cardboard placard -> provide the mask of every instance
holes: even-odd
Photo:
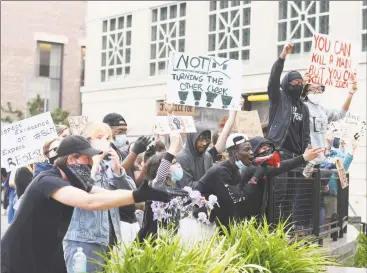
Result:
[[[84,127],[88,122],[88,117],[86,116],[69,116],[68,119],[71,134],[75,135],[79,135]]]
[[[353,114],[349,112],[348,112],[344,118],[338,121],[330,123],[328,129],[328,134],[337,137],[347,140],[347,139],[351,140],[356,139],[354,140],[358,140],[362,138],[366,135],[366,118],[358,115]]]
[[[252,138],[256,136],[260,136],[263,137],[263,133],[261,124],[257,109],[252,111],[238,111],[236,119],[235,124],[233,128],[233,131],[240,133],[246,134],[249,138]]]
[[[174,105],[174,110],[173,112],[175,116],[194,116],[195,114],[195,107],[186,105],[176,105],[178,104]],[[157,112],[157,116],[167,116],[167,113],[164,108],[164,102],[157,102],[157,107],[158,111]]]
[[[335,161],[335,162],[337,169],[341,186],[342,189],[347,188],[345,187],[349,186],[349,182],[345,172],[343,163],[341,159],[337,158]]]
[[[195,124],[192,116],[158,116],[156,117],[155,130],[155,134],[158,135],[168,135],[172,132],[174,131],[183,134],[187,133],[196,132]]]
[[[242,83],[241,85],[242,65],[241,61],[210,56],[192,56],[177,52],[177,53],[170,52],[168,89],[167,95],[167,102],[178,104],[201,107],[228,109],[237,108],[240,102]]]
[[[313,37],[311,52],[311,61],[307,71],[309,74],[309,83],[328,86],[332,86],[338,88],[351,88],[353,81],[356,76],[356,70],[358,66],[358,50],[357,45],[351,42],[329,36],[322,34],[314,34]]]
[[[57,137],[55,126],[49,111],[11,124],[2,126],[1,131],[1,166],[9,171],[13,170],[32,163],[37,159],[40,154],[40,150],[45,143],[47,141]]]

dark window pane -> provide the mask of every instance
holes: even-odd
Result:
[[[367,1],[365,0],[363,2],[363,6],[367,6]]]
[[[150,76],[156,75],[155,74],[155,63],[151,63],[150,66]]]
[[[106,66],[106,53],[102,53],[101,57],[102,57],[101,61],[101,65],[104,66]]]
[[[219,53],[218,56],[219,57],[223,58],[227,58],[227,53]]]
[[[277,55],[278,57],[281,53],[283,49],[284,45],[278,45],[277,48]]]
[[[180,17],[182,17],[186,16],[186,3],[181,3],[180,6]]]
[[[105,50],[107,47],[107,36],[102,36],[102,50]]]
[[[118,29],[120,29],[120,30],[124,28],[124,17],[120,17],[119,19],[118,17]]]
[[[211,51],[215,51],[215,40],[216,34],[210,34],[209,37],[209,43],[208,50]]]
[[[305,24],[303,25],[304,29],[304,38],[312,37],[313,35],[311,28],[310,30],[307,24]]]
[[[307,41],[309,42],[304,42],[304,52],[310,52],[312,44],[312,41]]]
[[[151,41],[156,41],[157,37],[157,26],[152,26],[151,29]]]
[[[212,11],[216,10],[217,1],[212,1],[214,0],[210,1],[210,11]]]
[[[105,20],[103,22],[103,32],[107,32],[108,26],[107,28],[108,24],[108,22],[109,21]]]
[[[229,58],[232,59],[238,60],[239,58],[239,52],[237,51],[233,51],[235,52],[230,52],[229,54]]]
[[[240,5],[240,1],[230,1],[232,7],[239,6]]]
[[[184,52],[185,50],[185,40],[184,39],[180,39],[179,42],[179,46],[178,51],[180,52]]]
[[[230,21],[232,22],[232,27],[239,27],[240,25],[240,10],[234,10],[232,11],[231,12],[231,17]]]
[[[118,65],[122,64],[123,62],[123,51],[122,49],[117,52],[119,53],[116,53],[117,58],[116,60]]]
[[[130,63],[130,61],[131,49],[129,48],[127,48],[125,52],[125,63]]]
[[[117,68],[116,71],[116,75],[118,76],[122,75],[122,68]]]
[[[278,41],[283,41],[287,40],[287,22],[283,22],[278,24]]]
[[[239,42],[240,40],[240,31],[238,30],[233,30],[233,34],[236,38]]]
[[[214,14],[212,15],[210,15],[209,18],[209,31],[215,31],[216,29],[216,15]]]
[[[128,15],[127,18],[127,26],[128,28],[132,26],[132,15]]]
[[[301,47],[300,43],[294,43],[294,47],[292,51],[292,53],[296,54],[301,52]]]
[[[329,10],[329,0],[321,0],[320,3],[320,12],[328,12]]]
[[[126,66],[125,69],[125,75],[129,75],[130,73],[130,66]]]
[[[164,70],[165,68],[165,61],[162,61],[158,63],[158,70]]]
[[[131,45],[131,31],[127,31],[126,34],[126,44],[127,46]]]
[[[235,40],[230,36],[229,35],[230,43],[230,47],[231,49],[235,48],[239,47],[238,46]]]
[[[160,46],[160,51],[159,58],[165,58],[166,56],[166,45],[164,44],[161,48]]]
[[[242,60],[249,60],[250,55],[250,51],[248,50],[242,50],[241,54],[242,52]]]
[[[155,10],[152,10],[152,22],[157,22],[157,17],[158,17],[157,13],[158,13],[157,9],[153,9]]]
[[[172,22],[170,23],[169,24],[169,33],[171,33],[170,38],[176,38],[177,34],[176,28],[177,30],[177,26],[176,22]]]
[[[52,44],[48,43],[40,43],[38,44],[39,50],[39,76],[44,77],[49,77],[50,75],[50,64],[51,56]]]
[[[156,44],[151,44],[151,53],[150,57],[151,59],[155,59],[156,57]]]
[[[249,46],[250,44],[250,28],[246,28],[248,29],[243,29],[242,32],[242,45],[245,46]]]
[[[108,65],[115,65],[115,54],[113,54],[113,51],[110,51],[109,54],[109,61],[110,61]]]
[[[313,29],[311,30],[315,30],[316,28],[316,18],[314,17],[309,18],[307,19],[309,23],[312,27]]]
[[[250,1],[242,1],[244,5],[250,4],[252,2]]]
[[[116,19],[111,19],[110,22],[110,31],[114,31],[116,28]]]
[[[101,73],[101,80],[103,83],[106,79],[105,80],[106,75],[105,70],[102,70]]]
[[[220,0],[220,7],[221,9],[228,8],[228,2],[230,1],[226,0]]]
[[[114,76],[114,69],[108,69],[108,74],[109,78],[110,76]]]
[[[280,21],[282,19],[286,19],[287,17],[287,1],[283,0],[281,1],[279,1],[279,17]]]
[[[249,8],[245,8],[243,11],[243,26],[245,26],[250,25],[251,21],[251,9]]]
[[[294,3],[298,8],[298,9],[302,11],[302,0],[294,0],[291,2],[295,2]]]
[[[162,21],[167,19],[167,7],[162,7],[160,10],[160,20]]]
[[[294,33],[292,37],[290,38],[293,39],[300,39],[301,37],[301,24],[298,24],[298,20],[296,21],[292,21],[290,22],[291,34],[292,32]],[[293,30],[297,29],[296,30],[296,31]]]
[[[362,14],[362,22],[363,20],[362,24],[362,28],[363,30],[367,29],[367,9],[363,9]]]
[[[365,34],[362,34],[362,51],[365,52],[367,51],[367,33],[363,33]]]
[[[299,14],[295,7],[292,5],[290,5],[290,9],[291,13],[290,14],[290,18],[295,18],[299,16]]]
[[[177,17],[177,5],[174,5],[170,6],[170,11],[169,18],[170,18],[172,19]]]
[[[179,24],[179,35],[180,37],[185,35],[185,21],[180,21]]]
[[[329,16],[327,15],[323,16],[320,16],[319,20],[320,28],[319,32],[323,34],[328,34],[329,26]]]
[[[308,14],[311,15],[316,14],[316,6],[317,2],[313,1],[312,1],[308,0],[310,1],[305,1],[305,6],[307,11],[308,8]],[[311,7],[308,6],[312,5],[311,6]]]

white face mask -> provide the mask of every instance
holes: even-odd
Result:
[[[321,94],[308,94],[307,97],[310,102],[316,105],[320,105],[319,104],[322,98]]]
[[[115,138],[115,143],[118,148],[125,146],[127,141],[127,135],[125,134],[119,134],[121,135],[116,135]]]
[[[94,139],[96,140],[91,140],[91,146],[95,149],[103,151],[107,151],[108,150],[110,146],[110,142],[108,140],[102,139]]]

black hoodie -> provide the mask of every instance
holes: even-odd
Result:
[[[289,84],[288,77],[290,72],[285,75],[282,80],[282,85],[280,82],[280,77],[284,67],[284,59],[279,58],[273,65],[269,79],[268,86],[268,93],[270,102],[269,117],[269,128],[268,137],[275,145],[277,149],[284,147],[294,153],[301,155],[310,142],[309,112],[307,107],[301,100],[293,101],[292,100],[289,94]],[[293,111],[295,106],[298,113],[302,118],[302,124],[293,126],[295,119],[300,116],[295,116]],[[290,132],[291,125],[292,127]]]
[[[268,196],[269,181],[267,178],[259,180],[252,193],[245,202],[237,205],[242,207],[237,209],[240,218],[249,218],[253,216],[258,216],[264,214],[267,206]],[[281,161],[279,168],[271,167],[268,166],[266,171],[267,173],[267,177],[273,177],[282,173],[287,172],[305,163],[303,155],[301,155],[292,159]],[[274,147],[272,142],[262,137],[257,136],[250,140],[253,152],[255,157],[258,156],[258,152],[261,146],[267,144]],[[255,165],[247,168],[242,172],[241,183],[242,185],[248,183],[255,173],[256,169]]]

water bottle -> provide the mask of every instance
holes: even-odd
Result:
[[[82,247],[78,247],[76,252],[73,257],[73,273],[84,273],[86,272],[87,258],[85,254],[83,253],[83,249]]]

